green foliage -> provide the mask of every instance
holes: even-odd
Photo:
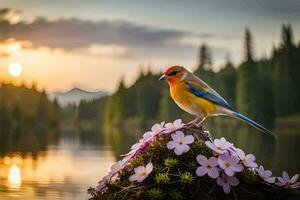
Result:
[[[282,30],[282,40],[279,48],[274,51],[273,59],[274,67],[275,65],[274,74],[275,100],[275,107],[277,115],[286,115],[300,110],[299,107],[300,92],[299,85],[300,75],[299,64],[300,48],[295,46],[294,42],[292,29],[290,25],[283,25]]]
[[[46,146],[46,142],[57,141],[57,130],[59,127],[59,122],[61,115],[61,110],[56,101],[52,102],[48,100],[45,91],[40,92],[36,90],[35,86],[28,88],[23,85],[21,86],[16,86],[9,84],[2,84],[0,87],[0,134],[1,140],[6,141],[4,145],[0,147],[0,150],[13,151],[26,151],[43,150]]]
[[[154,179],[155,179],[156,183],[161,184],[165,184],[170,182],[170,178],[168,174],[169,173],[157,173]]]
[[[148,195],[149,199],[162,199],[164,197],[163,192],[160,188],[152,188],[148,191]]]
[[[173,158],[166,158],[164,161],[164,165],[168,168],[169,168],[173,167],[177,165],[179,161],[177,159]]]
[[[193,182],[195,178],[194,175],[192,175],[189,171],[185,171],[185,172],[179,174],[181,183],[188,184],[194,183]]]

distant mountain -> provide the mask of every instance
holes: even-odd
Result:
[[[48,94],[48,97],[50,100],[54,100],[56,98],[60,106],[65,106],[70,104],[74,104],[79,105],[80,101],[85,100],[90,100],[100,98],[109,95],[109,93],[107,92],[102,91],[92,92],[88,91],[78,88],[74,88],[66,92],[55,92]]]

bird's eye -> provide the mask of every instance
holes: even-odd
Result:
[[[172,71],[169,75],[169,76],[173,76],[177,74],[179,72],[177,71]]]

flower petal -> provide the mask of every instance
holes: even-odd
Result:
[[[220,186],[224,185],[225,183],[224,179],[222,177],[218,177],[217,180],[217,184]]]
[[[264,180],[269,183],[274,183],[276,179],[276,177],[270,177]]]
[[[142,182],[143,181],[148,177],[146,176],[138,176],[137,178],[137,182]]]
[[[183,146],[183,152],[185,153],[189,151],[190,149],[191,148],[187,145],[185,144],[181,145]]]
[[[204,176],[207,172],[207,168],[202,166],[200,167],[198,167],[196,171],[197,176]]]
[[[292,184],[295,183],[298,179],[299,178],[299,174],[295,174],[290,180],[291,185]]]
[[[261,175],[262,176],[267,178],[271,176],[272,176],[272,172],[269,170],[265,170],[267,171],[263,171]]]
[[[183,139],[184,137],[184,133],[181,131],[177,131],[171,135],[172,139],[177,142]]]
[[[215,145],[211,142],[210,141],[206,141],[205,143],[208,148],[210,148],[210,149],[215,151],[217,149]]]
[[[243,165],[239,164],[235,164],[232,168],[234,171],[239,172],[243,171],[244,168]]]
[[[214,179],[215,179],[219,177],[219,169],[216,167],[214,167],[207,170],[209,171],[207,173],[209,174],[207,175]]]
[[[138,174],[139,174],[145,171],[145,167],[143,166],[138,166],[140,167],[136,167],[134,170],[135,173]]]
[[[136,174],[134,174],[129,177],[129,181],[133,182],[134,181],[138,180],[138,175]]]
[[[185,150],[183,145],[178,145],[176,146],[174,151],[176,155],[182,155],[184,153],[184,149]]]
[[[152,163],[148,163],[146,166],[146,174],[148,175],[152,172],[153,168],[153,164]]]
[[[282,177],[285,181],[289,181],[290,179],[290,178],[287,172],[285,171],[282,172]]]
[[[177,145],[177,143],[173,141],[169,141],[167,144],[167,148],[171,150],[172,149],[174,149]]]
[[[251,168],[257,168],[258,167],[257,163],[253,162],[248,162],[243,164],[246,165],[244,166]]]
[[[279,182],[283,185],[287,183],[286,182],[285,179],[284,181],[282,177],[279,177],[277,178]]]
[[[206,157],[202,155],[198,155],[196,158],[197,162],[201,165],[206,167],[208,163],[208,161]]]
[[[230,185],[227,183],[223,185],[223,189],[224,193],[229,194],[230,192]]]
[[[237,186],[239,184],[239,180],[234,176],[230,177],[227,177],[227,180],[229,184],[233,186]]]
[[[190,144],[194,142],[194,137],[192,135],[188,135],[184,137],[184,143],[186,144]]]
[[[300,188],[300,182],[298,182],[289,186],[291,187],[289,188],[296,189]]]
[[[256,159],[254,155],[253,154],[249,154],[245,156],[245,159],[249,162],[254,162]]]
[[[239,158],[239,159],[243,160],[245,157],[245,153],[243,152],[244,151],[238,148],[236,148],[236,153],[238,154]]]
[[[227,167],[224,171],[226,175],[231,176],[235,175],[234,174],[234,171],[232,169],[228,168]]]
[[[212,166],[214,167],[218,165],[218,159],[215,157],[211,157],[208,159],[208,163]]]

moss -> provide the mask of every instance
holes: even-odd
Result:
[[[233,188],[233,192],[227,195],[223,191],[221,187],[216,184],[216,180],[212,179],[207,176],[201,177],[196,176],[195,172],[198,166],[195,158],[200,154],[204,155],[208,157],[213,155],[212,151],[207,148],[201,135],[202,129],[195,130],[184,130],[185,134],[192,134],[197,138],[194,143],[190,146],[190,151],[179,156],[176,155],[173,150],[166,149],[167,142],[171,140],[170,136],[166,135],[149,145],[148,149],[133,159],[127,167],[121,172],[120,179],[115,182],[110,184],[108,188],[102,193],[97,195],[96,199],[114,199],[118,200],[124,199],[128,200],[145,199],[182,199],[186,200],[193,199],[205,199],[210,200],[225,199],[241,199],[245,200],[262,199],[270,199],[274,200],[283,199],[300,199],[300,195],[298,193],[271,185],[269,185],[260,180],[253,172],[246,170],[236,176],[241,181],[239,185]],[[134,168],[141,165],[145,165],[152,161],[154,167],[151,173],[142,183],[130,182],[129,178],[133,173]]]

